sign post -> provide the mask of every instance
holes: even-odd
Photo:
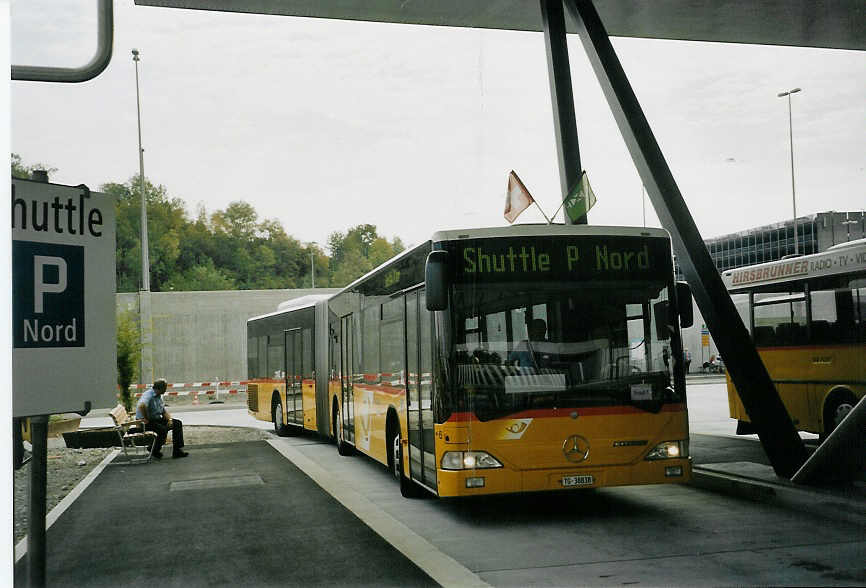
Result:
[[[34,181],[13,179],[11,201],[12,241],[12,324],[13,418],[31,417],[31,439],[33,454],[30,473],[27,570],[29,586],[44,586],[46,582],[46,528],[47,442],[48,415],[67,412],[87,413],[93,407],[113,406],[116,390],[115,273],[115,216],[113,199],[103,194],[93,193],[84,185],[73,187]]]

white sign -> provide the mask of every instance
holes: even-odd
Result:
[[[115,215],[113,199],[103,194],[91,192],[84,186],[76,187],[14,179],[12,183],[12,215],[13,417],[83,411],[89,401],[91,408],[109,407],[116,403],[115,263]]]
[[[652,400],[652,388],[651,384],[645,383],[637,383],[630,386],[631,401],[647,401]]]

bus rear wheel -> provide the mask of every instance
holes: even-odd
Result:
[[[332,417],[332,426],[334,431],[338,454],[342,456],[351,456],[353,452],[353,447],[343,440],[342,420],[339,415],[339,409],[338,404],[335,399],[333,406]]]
[[[831,397],[825,406],[824,413],[824,432],[821,436],[822,440],[829,436],[851,411],[857,403],[857,401],[853,394],[846,390]]]
[[[272,401],[272,421],[274,425],[274,430],[277,435],[283,437],[288,435],[287,427],[284,421],[282,405],[278,397]]]

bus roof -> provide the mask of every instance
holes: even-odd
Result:
[[[434,233],[431,241],[436,242],[477,238],[513,237],[518,236],[544,236],[559,235],[582,236],[636,236],[669,238],[669,233],[665,229],[655,228],[619,226],[579,225],[551,224],[521,224],[501,227],[445,230]]]
[[[837,246],[820,253],[788,258],[776,261],[728,270],[722,273],[723,282],[729,291],[734,291],[754,289],[767,285],[790,282],[810,280],[830,276],[861,273],[866,275],[866,240],[858,240],[841,247]]]
[[[334,294],[311,294],[281,302],[278,306],[276,311],[248,318],[247,322],[253,321],[268,317],[291,312],[315,306],[318,302],[331,298]]]
[[[349,291],[385,269],[402,258],[414,253],[420,248],[429,248],[431,242],[454,241],[475,238],[484,238],[565,235],[572,236],[631,236],[664,238],[670,240],[670,235],[665,229],[657,228],[618,226],[574,225],[537,223],[539,224],[525,224],[497,227],[442,230],[434,233],[431,240],[407,249],[352,282],[342,289],[340,293]]]

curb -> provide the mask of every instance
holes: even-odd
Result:
[[[731,473],[720,472],[700,466],[693,466],[692,477],[689,485],[702,489],[760,502],[771,503],[784,508],[805,512],[830,519],[838,520],[866,527],[866,492],[857,488],[828,490],[823,488],[796,486],[781,479],[776,483]]]
[[[108,453],[103,460],[92,469],[59,503],[46,515],[45,524],[45,530],[47,535],[48,530],[56,521],[74,502],[101,473],[121,451],[117,449]],[[18,541],[14,548],[14,562],[17,564],[27,553],[29,537],[26,533],[25,536]]]

